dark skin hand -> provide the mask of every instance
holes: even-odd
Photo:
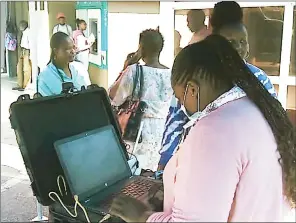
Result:
[[[139,46],[139,48],[133,56],[134,57],[132,57],[127,61],[126,61],[124,66],[124,70],[129,66],[133,64],[138,63],[139,61],[142,57],[141,53],[141,49]],[[112,101],[115,96],[118,88],[120,84],[120,78],[118,78],[118,79],[111,89],[110,88],[109,96],[111,99]]]
[[[134,55],[134,56],[127,61],[127,65],[129,66],[133,64],[138,63],[142,57],[141,48],[140,46],[139,48]]]
[[[146,202],[142,202],[138,200],[128,196],[121,196],[115,199],[114,200],[111,207],[110,212],[111,216],[116,216],[120,218],[126,222],[146,222],[149,217],[150,216],[157,211],[161,211],[163,204],[163,190],[161,190],[159,185],[156,185],[150,189],[149,194],[148,194],[146,199],[142,199]]]
[[[128,196],[120,196],[114,200],[110,210],[110,214],[113,216],[116,216],[122,219],[123,221],[128,222],[146,222],[149,217],[153,212],[151,207],[143,202],[140,201]]]

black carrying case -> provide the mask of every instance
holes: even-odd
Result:
[[[102,127],[111,124],[113,125],[124,148],[124,143],[121,139],[121,134],[119,126],[112,110],[106,90],[96,85],[92,85],[85,89],[81,89],[81,91],[63,94],[57,96],[41,97],[31,99],[29,95],[21,95],[16,102],[12,103],[10,107],[10,119],[11,125],[15,132],[17,140],[24,162],[26,168],[31,181],[31,186],[34,194],[37,198],[38,202],[45,206],[50,206],[53,202],[48,195],[50,191],[58,192],[57,179],[57,175],[64,175],[53,145],[55,141],[87,131]],[[63,201],[70,206],[74,202],[70,192],[67,197],[63,197]],[[69,192],[69,186],[67,185],[68,190]]]

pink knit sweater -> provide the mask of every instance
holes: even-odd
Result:
[[[277,146],[270,127],[259,110],[250,100],[245,97],[229,103],[221,107],[202,119],[193,127],[182,146],[169,162],[164,172],[164,212],[152,214],[146,222],[251,222],[272,222],[281,221],[287,207],[283,195],[282,170],[278,160]]]

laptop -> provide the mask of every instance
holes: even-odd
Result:
[[[85,208],[104,215],[108,214],[113,200],[117,196],[123,194],[140,200],[147,196],[150,188],[156,184],[162,185],[163,182],[140,176],[133,176],[127,161],[124,151],[113,126],[109,125],[104,127],[87,132],[57,141],[53,143],[62,167],[72,195],[78,195],[80,202]]]

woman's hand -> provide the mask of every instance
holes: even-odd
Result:
[[[151,207],[147,204],[131,197],[127,196],[120,196],[114,200],[111,206],[110,213],[111,215],[116,216],[120,218],[126,222],[146,222],[150,215],[153,213]]]
[[[163,211],[163,207],[164,195],[163,185],[154,185],[149,191],[148,200],[149,204],[152,208],[153,211],[157,212],[161,212]]]
[[[127,63],[128,65],[129,66],[133,64],[138,63],[139,61],[142,57],[141,47],[139,47],[139,48],[133,56],[133,57],[129,59]]]

